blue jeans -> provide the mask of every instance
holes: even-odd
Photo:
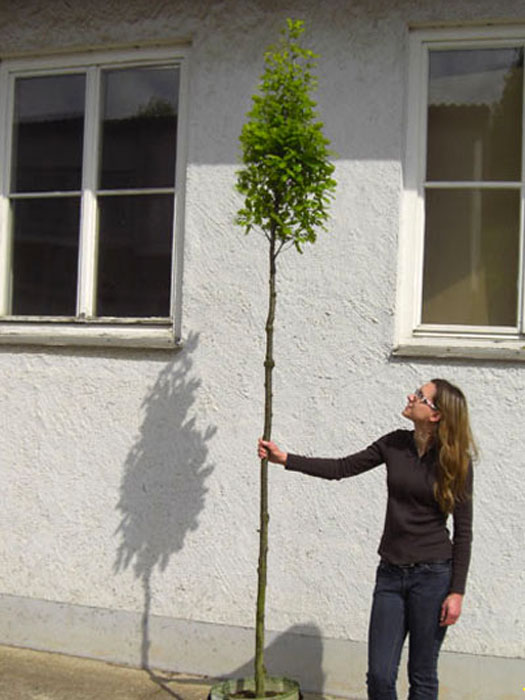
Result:
[[[395,566],[382,561],[378,567],[369,630],[367,683],[369,700],[397,700],[396,683],[400,657],[405,637],[409,634],[409,650],[408,673],[410,685],[409,700],[438,700],[437,664],[439,651],[447,628],[438,626],[441,606],[449,591],[451,572],[451,562],[425,563],[403,566]]]

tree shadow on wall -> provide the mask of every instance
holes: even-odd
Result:
[[[198,515],[204,507],[206,490],[205,481],[213,470],[213,465],[208,463],[207,441],[215,434],[217,428],[210,426],[201,431],[191,413],[201,381],[191,376],[192,361],[191,356],[198,343],[198,334],[192,334],[179,355],[162,369],[154,386],[142,404],[144,417],[139,436],[126,460],[117,509],[122,515],[116,534],[121,537],[113,570],[117,573],[133,566],[134,575],[141,580],[144,596],[144,606],[142,618],[141,665],[149,674],[152,680],[160,684],[160,680],[150,670],[149,654],[150,646],[151,577],[156,566],[161,571],[165,570],[173,554],[183,548],[186,534],[198,528]]]

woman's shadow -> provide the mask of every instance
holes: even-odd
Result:
[[[264,660],[267,674],[271,676],[285,676],[298,681],[302,689],[314,689],[319,693],[323,688],[325,679],[323,669],[323,643],[320,629],[312,623],[294,625],[282,633],[266,633],[267,643],[265,647]],[[254,658],[227,674],[226,678],[235,678],[254,677]]]
[[[144,604],[142,619],[141,665],[155,682],[162,684],[162,680],[151,671],[149,655],[150,645],[151,578],[156,566],[162,573],[166,568],[172,555],[183,548],[186,534],[198,527],[198,515],[204,507],[206,490],[205,481],[214,468],[208,461],[208,449],[206,444],[216,432],[215,426],[199,427],[192,410],[201,381],[192,375],[192,355],[198,343],[198,334],[192,334],[177,357],[164,366],[142,406],[144,417],[139,435],[125,462],[117,509],[121,515],[121,521],[116,533],[120,538],[114,569],[116,574],[132,566],[135,576],[142,581]]]

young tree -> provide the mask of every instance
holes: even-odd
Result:
[[[240,136],[244,168],[238,172],[237,188],[245,196],[244,205],[238,213],[237,221],[248,233],[254,226],[264,233],[269,245],[269,299],[266,323],[264,440],[271,439],[272,403],[273,337],[277,294],[276,287],[276,262],[280,253],[292,245],[301,253],[303,244],[315,242],[317,228],[324,228],[328,217],[328,207],[337,183],[331,178],[335,167],[329,162],[328,139],[322,134],[323,124],[318,120],[310,94],[317,87],[317,80],[312,73],[317,55],[300,45],[305,23],[288,19],[278,44],[268,48],[264,55],[265,67],[260,84],[260,94],[253,95],[253,105]],[[256,697],[265,697],[264,628],[268,540],[268,462],[261,460],[260,521],[260,546],[259,551],[255,667]]]

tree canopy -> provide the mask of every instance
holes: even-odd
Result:
[[[318,56],[312,51],[301,46],[299,41],[304,31],[303,21],[288,19],[278,44],[268,48],[264,55],[265,69],[260,82],[260,94],[253,95],[253,104],[240,136],[244,168],[238,172],[237,188],[245,197],[244,205],[238,213],[237,221],[248,233],[254,226],[260,228],[268,237],[274,236],[280,244],[278,251],[289,241],[300,251],[303,243],[316,241],[316,229],[324,228],[328,215],[328,206],[336,185],[332,175],[335,166],[329,161],[328,139],[323,135],[323,126],[315,111],[316,104],[309,95],[317,86],[317,79],[312,73]]]

